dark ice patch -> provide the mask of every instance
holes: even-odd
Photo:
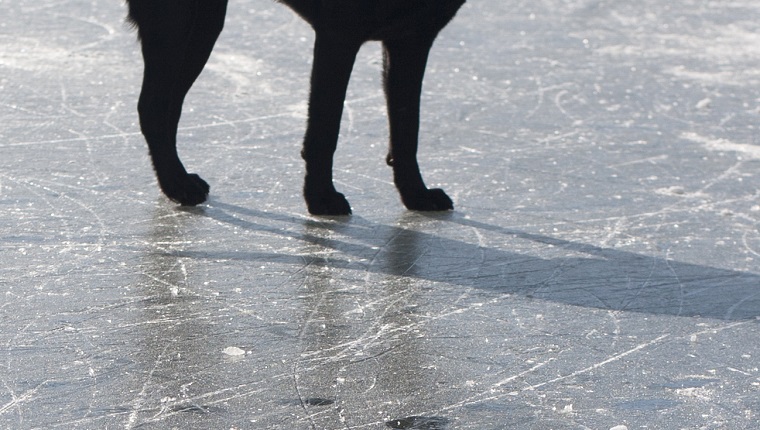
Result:
[[[444,417],[411,416],[404,418],[391,420],[386,422],[386,426],[394,429],[415,430],[444,430],[450,421]]]
[[[327,406],[332,405],[336,402],[335,401],[331,399],[316,397],[312,397],[310,398],[304,399],[304,404],[312,406]]]
[[[619,403],[615,406],[619,409],[643,411],[657,411],[670,409],[680,404],[679,402],[667,399],[659,398],[653,398],[649,399],[640,399]]]

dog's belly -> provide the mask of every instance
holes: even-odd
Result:
[[[401,39],[417,35],[428,36],[437,34],[454,16],[465,0],[280,0],[296,11],[318,31],[334,33],[347,37],[365,40],[384,40]]]

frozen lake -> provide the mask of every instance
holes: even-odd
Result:
[[[446,189],[457,208],[451,213],[417,214],[403,209],[384,161],[387,136],[377,43],[361,51],[349,90],[336,162],[336,185],[353,205],[351,218],[309,217],[301,197],[303,166],[299,153],[305,118],[313,32],[287,8],[267,0],[232,0],[224,32],[206,70],[187,98],[179,139],[184,162],[211,183],[210,202],[193,209],[177,207],[159,194],[137,123],[136,104],[143,67],[139,49],[120,1],[70,0],[0,0],[0,413],[1,428],[298,429],[754,429],[760,417],[760,3],[756,0],[707,1],[471,0],[439,38],[430,59],[423,100],[420,159],[428,184]]]

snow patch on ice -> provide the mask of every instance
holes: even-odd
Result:
[[[671,67],[664,67],[664,73],[683,79],[722,85],[756,85],[760,80],[760,70],[757,69],[755,59],[760,56],[760,35],[750,21],[725,25],[721,23],[703,22],[704,28],[698,33],[670,32],[658,27],[651,27],[658,20],[648,15],[626,16],[613,14],[612,18],[628,29],[633,36],[627,43],[603,45],[596,48],[594,53],[627,60],[637,59],[666,61],[662,64],[677,64]]]
[[[93,60],[79,53],[72,52],[65,47],[52,44],[46,44],[39,39],[19,36],[10,37],[2,35],[0,39],[0,45],[3,45],[3,54],[0,58],[0,67],[35,72],[53,69],[68,69],[85,64],[94,64]]]
[[[712,390],[708,389],[704,387],[688,387],[686,388],[676,389],[676,394],[684,397],[693,398],[700,400],[708,401],[712,399]]]
[[[237,95],[258,94],[274,95],[274,91],[269,80],[259,78],[260,76],[269,74],[263,61],[244,54],[226,51],[214,52],[214,54],[206,65],[205,69],[221,76],[228,81],[233,84],[236,88],[233,94]]]
[[[682,133],[681,138],[695,142],[700,144],[709,151],[720,151],[737,152],[755,159],[760,159],[760,146],[749,144],[736,143],[726,139],[705,137],[693,132]]]
[[[697,198],[706,197],[706,194],[698,191],[696,192],[687,192],[684,187],[680,186],[672,186],[656,189],[655,191],[657,194],[671,196],[677,196],[687,198]]]

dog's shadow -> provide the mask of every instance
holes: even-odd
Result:
[[[197,213],[240,229],[286,237],[299,241],[309,252],[294,253],[173,251],[177,257],[200,259],[232,259],[252,261],[267,261],[300,266],[313,263],[333,268],[352,269],[451,284],[498,294],[513,294],[577,306],[652,314],[710,318],[735,321],[760,318],[760,275],[686,263],[518,231],[467,219],[456,213],[429,216],[462,229],[474,229],[479,234],[503,245],[499,248],[446,238],[413,229],[421,215],[411,214],[396,226],[373,223],[357,216],[326,220],[302,219],[213,201],[211,206]],[[303,228],[292,228],[294,224],[301,224]]]

